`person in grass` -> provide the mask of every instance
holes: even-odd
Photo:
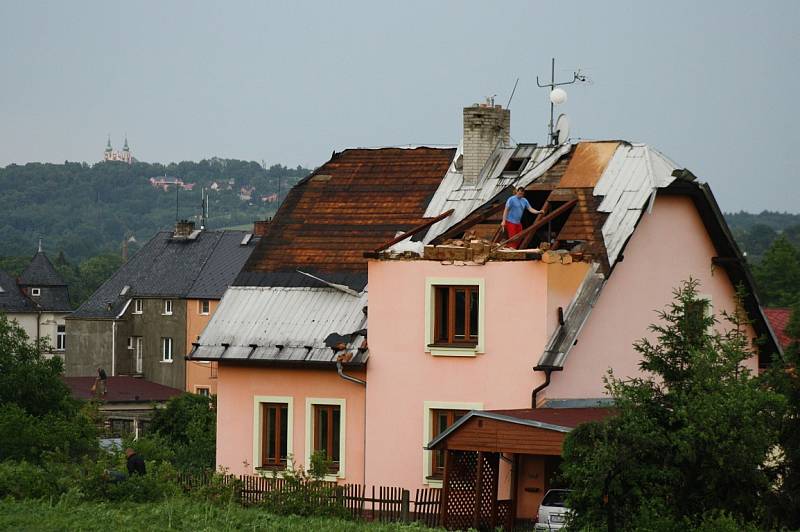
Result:
[[[130,477],[135,474],[144,475],[146,474],[145,463],[142,457],[135,452],[132,448],[127,448],[125,452],[127,457],[127,469]]]
[[[521,220],[525,210],[533,214],[540,214],[542,211],[533,208],[525,197],[525,191],[524,187],[520,187],[515,190],[515,194],[507,200],[503,214],[501,225],[505,230],[508,238],[512,238],[523,230]],[[520,243],[520,239],[507,243],[510,248],[518,249]]]

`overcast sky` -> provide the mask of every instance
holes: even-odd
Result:
[[[516,78],[520,81],[511,105],[512,137],[520,142],[545,142],[548,115],[547,92],[535,86],[535,76],[549,77],[550,57],[556,57],[558,79],[570,79],[572,70],[580,67],[594,83],[568,87],[569,101],[559,109],[570,116],[573,138],[623,139],[648,143],[710,183],[724,211],[800,210],[800,165],[797,161],[800,82],[800,1],[528,2],[367,1],[363,2],[116,1],[0,1],[0,166],[31,161],[99,161],[109,132],[118,149],[126,132],[135,157],[150,162],[193,160],[217,156],[314,167],[344,147],[419,144],[457,144],[461,135],[461,108],[493,94],[505,106]]]

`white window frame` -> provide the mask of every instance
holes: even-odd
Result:
[[[143,373],[143,337],[139,336],[134,337],[130,337],[133,339],[133,345],[135,365],[135,369],[136,373]]]
[[[435,277],[425,277],[425,324],[424,351],[434,356],[474,357],[475,355],[485,353],[485,339],[486,335],[485,318],[485,282],[483,278]],[[433,343],[435,314],[435,296],[434,292],[436,286],[454,286],[452,285],[471,286],[477,286],[479,298],[478,313],[478,342],[475,347],[429,347]]]
[[[161,337],[162,354],[162,358],[161,362],[166,363],[172,363],[174,359],[173,357],[174,353],[174,342],[172,337]],[[166,349],[168,345],[169,349]]]
[[[163,315],[173,315],[173,300],[171,299],[164,299],[163,302]]]
[[[198,300],[198,311],[200,315],[209,315],[210,313],[210,300],[206,299],[202,300]],[[203,310],[204,305],[207,306],[207,310]]]
[[[425,401],[423,405],[423,411],[422,476],[422,483],[431,487],[442,487],[444,481],[429,478],[432,474],[432,451],[424,449],[432,438],[432,410],[484,410],[483,402],[459,402],[437,401]]]
[[[134,299],[134,307],[133,314],[143,314],[143,300],[141,299]]]
[[[305,469],[309,471],[311,464],[311,459],[313,443],[313,437],[314,429],[313,425],[314,419],[314,411],[313,407],[316,405],[336,405],[340,407],[340,446],[339,469],[336,474],[325,474],[325,481],[334,481],[345,478],[346,436],[346,399],[342,398],[306,398],[305,409],[306,428],[305,441]]]
[[[66,330],[65,325],[57,325],[56,332],[56,351],[60,352],[65,351],[66,339]],[[65,329],[62,331],[57,330],[61,327]]]
[[[39,288],[31,288],[31,296],[40,296],[41,294],[41,289]]]
[[[293,449],[294,415],[293,408],[294,398],[290,396],[263,396],[259,395],[254,397],[253,416],[253,458],[251,466],[255,475],[261,473],[260,465],[262,446],[261,436],[262,430],[262,409],[261,405],[264,403],[278,403],[287,405],[287,460],[286,471],[290,470],[293,466],[290,460],[290,456],[294,453]],[[277,476],[282,476],[282,472],[277,471]]]

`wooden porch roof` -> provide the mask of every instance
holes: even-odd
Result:
[[[613,408],[542,408],[486,411],[473,410],[464,416],[428,444],[426,448],[430,450],[439,450],[444,449],[470,451],[499,452],[539,455],[560,455],[565,435],[582,423],[601,420],[613,414]]]

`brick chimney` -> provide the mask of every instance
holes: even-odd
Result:
[[[174,237],[179,238],[186,238],[194,231],[195,225],[194,221],[185,220],[181,220],[176,223]]]
[[[261,220],[254,221],[253,231],[253,235],[256,236],[261,237],[265,236],[269,226],[271,219]]]
[[[483,104],[476,104],[463,108],[463,173],[464,185],[475,186],[481,171],[498,143],[508,146],[510,139],[510,109],[503,109],[501,105],[494,105],[492,99]]]

